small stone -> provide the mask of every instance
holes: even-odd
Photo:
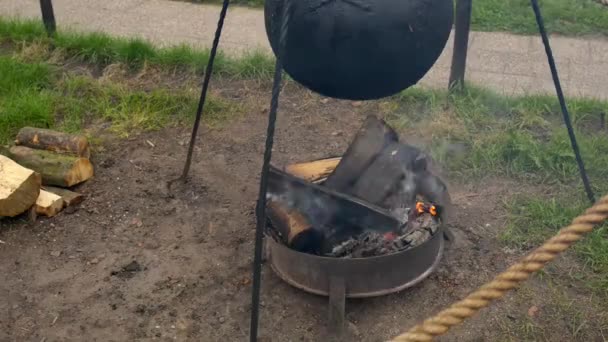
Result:
[[[361,101],[353,101],[352,104],[355,107],[359,107],[364,103]]]
[[[348,330],[353,336],[358,337],[361,335],[361,334],[357,326],[353,323],[349,321],[348,324]]]
[[[226,164],[226,159],[225,155],[221,154],[220,154],[213,156],[213,161],[219,166],[225,166]]]
[[[154,250],[152,249],[157,249],[160,247],[160,243],[158,241],[152,240],[148,240],[150,241],[145,242],[143,246],[145,249]]]
[[[328,98],[324,98],[319,101],[323,104],[327,104],[329,101],[329,99]]]
[[[486,223],[485,226],[487,228],[491,227],[491,224],[490,223]]]
[[[95,258],[91,260],[90,263],[93,264],[97,264],[99,263],[99,259],[97,258]]]
[[[219,319],[218,319],[220,323],[224,323],[225,322],[225,318],[223,317],[219,317]]]
[[[156,329],[160,329],[161,327],[158,325],[155,326]]]
[[[49,254],[54,257],[58,257],[60,256],[62,252],[60,251],[53,251]]]
[[[141,271],[141,267],[139,263],[137,261],[133,261],[127,265],[123,267],[123,270],[127,272],[137,272]]]
[[[141,219],[137,218],[133,218],[131,222],[131,225],[139,227],[142,227],[143,225],[143,223]]]
[[[528,309],[528,316],[530,317],[534,317],[538,314],[539,308],[537,306],[533,306]]]

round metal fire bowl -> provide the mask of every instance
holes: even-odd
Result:
[[[324,257],[295,251],[277,242],[271,236],[266,236],[268,259],[273,270],[282,280],[295,287],[307,292],[323,296],[330,296],[330,283],[337,281],[343,285],[345,297],[350,298],[360,298],[380,296],[400,291],[413,286],[425,279],[435,270],[442,256],[444,247],[444,228],[442,224],[431,239],[418,246],[408,250],[382,256],[363,258],[338,258]]]

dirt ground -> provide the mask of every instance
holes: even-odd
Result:
[[[268,88],[246,90],[248,97],[262,99],[231,123],[201,132],[189,183],[168,189],[165,183],[181,174],[190,127],[170,128],[121,140],[106,134],[93,157],[96,177],[76,189],[88,197],[76,210],[69,210],[52,219],[40,218],[33,224],[22,218],[0,221],[0,296],[0,341],[243,341],[248,340],[254,227],[254,208],[265,135]],[[438,270],[419,285],[399,293],[378,298],[346,301],[350,340],[385,341],[473,290],[515,260],[519,254],[501,247],[495,238],[504,223],[503,199],[529,189],[512,181],[490,178],[482,180],[449,180],[450,191],[458,213],[450,228],[457,239],[449,244]],[[341,154],[367,114],[377,114],[374,104],[357,106],[345,101],[325,100],[290,85],[282,98],[272,164],[281,166],[287,163]],[[573,340],[602,341],[602,330],[592,320],[573,334],[567,314],[557,314],[545,280],[535,277],[530,283],[445,336],[442,341],[492,341],[536,339],[555,341]],[[264,266],[260,328],[260,341],[326,341],[327,300],[290,287]],[[567,297],[581,307],[590,307],[584,293],[571,286]],[[530,335],[520,331],[532,320],[542,333]],[[223,86],[227,95],[246,88],[233,86]],[[528,312],[533,305],[540,310],[538,315]]]

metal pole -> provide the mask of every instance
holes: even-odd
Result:
[[[281,89],[283,66],[283,62],[286,57],[287,36],[292,9],[292,1],[288,0],[284,0],[281,16],[281,22],[279,43],[279,47],[276,58],[271,100],[268,119],[268,123],[266,141],[260,181],[259,195],[256,207],[256,225],[254,255],[250,329],[250,342],[256,342],[259,328],[261,279],[263,236],[267,221],[266,212],[266,199],[271,158],[274,141],[275,129]]]
[[[51,36],[55,34],[56,30],[56,24],[54,12],[52,4],[52,0],[40,0],[40,4],[42,13],[42,19],[48,35]]]
[[[591,203],[595,203],[595,196],[592,190],[579,148],[571,121],[565,98],[562,89],[557,69],[547,33],[544,24],[540,8],[537,0],[531,0],[531,5],[534,12],[539,31],[545,50],[558,99],[572,147],[586,194]]]
[[[449,89],[452,90],[455,88],[461,89],[464,84],[468,45],[472,7],[472,0],[456,0],[455,27],[454,45],[449,83]]]
[[[200,124],[208,90],[213,69],[214,62],[217,52],[223,27],[230,0],[224,0],[220,13],[216,30],[206,69],[204,71],[204,78],[199,101],[188,150],[185,165],[181,177],[179,178],[186,182],[190,168],[195,144]]]

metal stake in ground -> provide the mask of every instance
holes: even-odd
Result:
[[[557,70],[548,38],[539,6],[537,0],[531,0],[531,3],[539,30],[545,49],[556,91],[565,123],[576,159],[582,180],[588,199],[593,203],[596,201],[585,169],[583,159],[582,159],[570,118],[563,92],[561,86]]]
[[[285,0],[283,6],[279,44],[279,50],[276,56],[276,60],[272,92],[271,103],[269,113],[267,132],[263,163],[260,182],[259,193],[256,208],[256,221],[255,244],[253,268],[252,300],[251,309],[250,336],[250,342],[257,342],[259,314],[261,281],[262,247],[264,230],[267,224],[266,207],[266,199],[270,167],[278,105],[282,79],[283,59],[285,55],[285,48],[287,40],[288,25],[291,12],[291,0]]]
[[[48,35],[51,36],[56,32],[56,24],[54,12],[51,0],[40,0],[40,4],[41,8],[43,22]]]
[[[213,64],[215,59],[224,22],[229,4],[229,0],[224,0],[220,14],[214,39],[207,66],[204,72],[204,79],[203,83],[195,120],[191,137],[187,156],[182,175],[180,178],[184,181],[186,181],[191,164],[193,152],[200,123],[208,89],[213,68]]]
[[[455,22],[455,33],[453,53],[449,83],[449,88],[450,90],[462,88],[464,84],[469,36],[472,6],[472,0],[457,0]]]

